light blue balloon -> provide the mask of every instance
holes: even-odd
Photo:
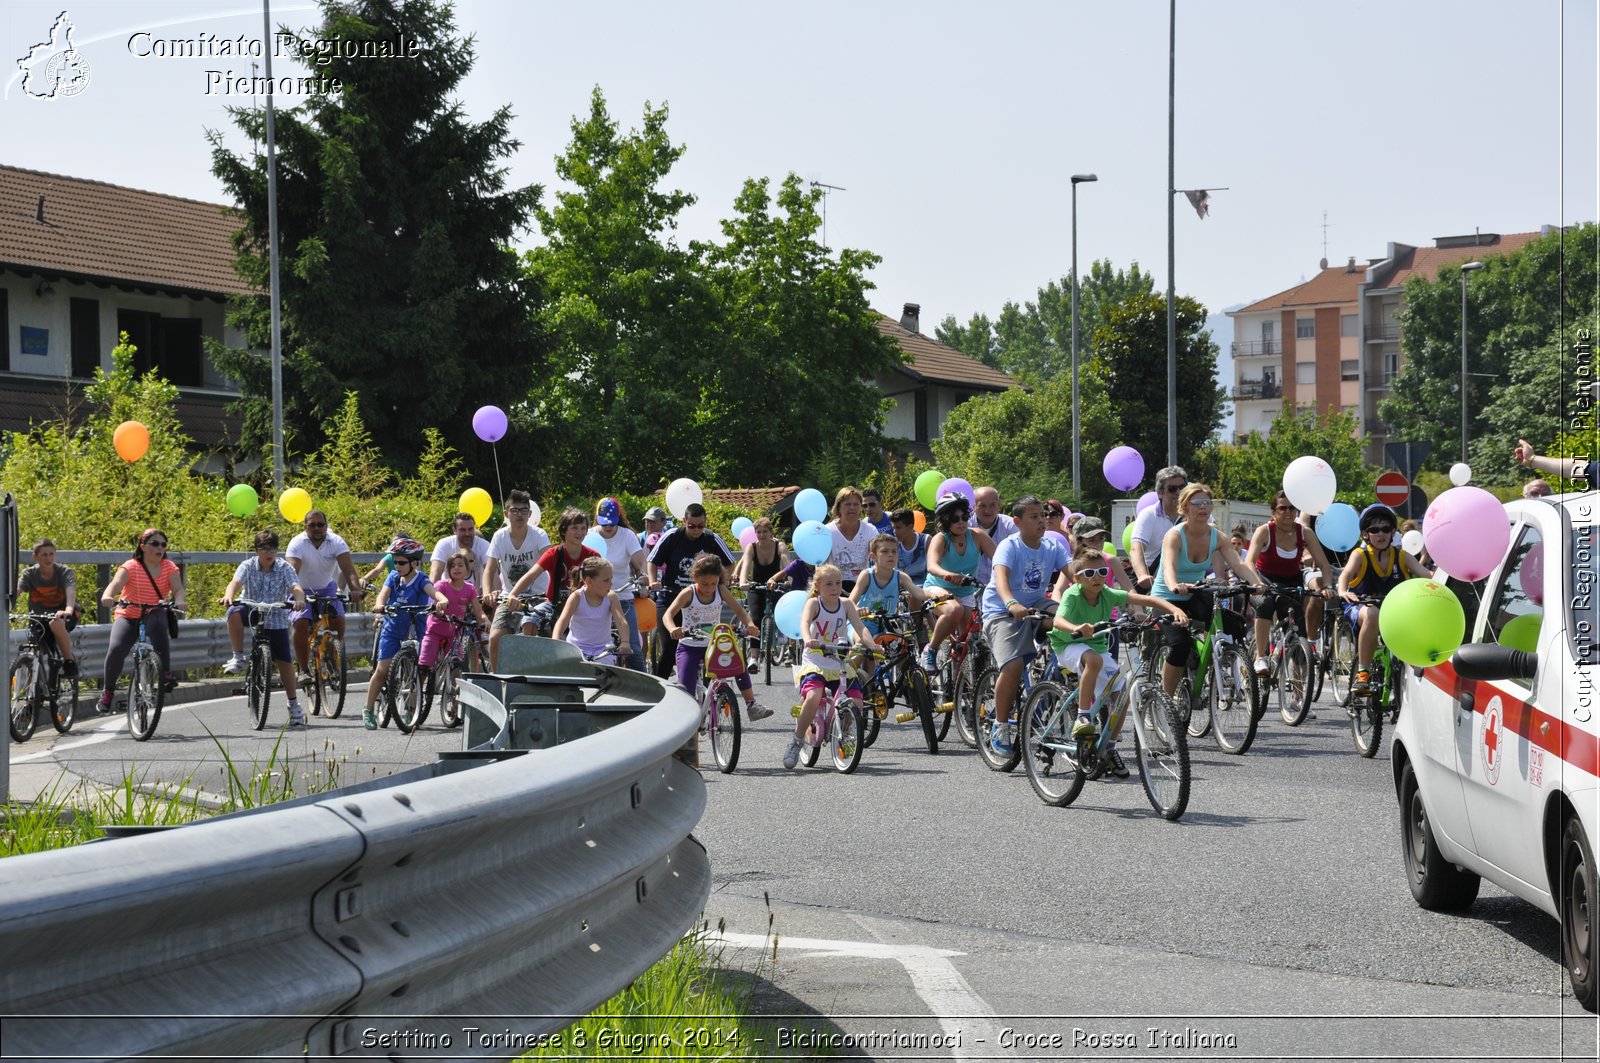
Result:
[[[793,549],[800,559],[811,565],[820,565],[827,561],[832,552],[833,540],[831,531],[818,521],[807,521],[796,528],[793,538]]]
[[[788,638],[797,639],[801,637],[801,617],[809,592],[798,590],[793,590],[783,594],[774,607],[774,622],[781,633]]]
[[[730,530],[733,538],[736,542],[740,537],[744,530],[753,526],[753,522],[747,517],[739,516],[732,521]]]
[[[582,545],[594,550],[604,556],[607,551],[607,541],[597,529],[591,529],[582,541]]]
[[[1340,552],[1346,551],[1355,546],[1359,538],[1359,517],[1356,510],[1347,503],[1334,502],[1316,521],[1315,530],[1317,537],[1325,548]]]
[[[797,494],[794,501],[793,511],[797,519],[802,522],[824,522],[828,514],[828,504],[824,495],[816,488],[806,488]]]

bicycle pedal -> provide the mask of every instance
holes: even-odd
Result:
[[[942,714],[947,714],[955,711],[955,707],[954,702],[942,702],[937,706],[935,711]]]
[[[246,689],[243,685],[235,688],[230,688],[230,694],[234,696],[242,696],[246,693]]]
[[[914,712],[901,712],[896,714],[895,719],[896,723],[904,724],[916,719],[918,715]]]

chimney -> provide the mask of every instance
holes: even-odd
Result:
[[[1357,272],[1356,260],[1355,256],[1350,256],[1348,262],[1347,269],[1347,273],[1353,273]]]
[[[36,210],[36,221],[40,223],[45,223],[44,209],[45,203],[45,197],[42,193],[38,198]]]
[[[920,334],[920,304],[910,302],[903,304],[903,310],[900,322],[901,327],[915,334]]]

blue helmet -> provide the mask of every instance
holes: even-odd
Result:
[[[1359,516],[1358,528],[1362,535],[1370,531],[1372,525],[1384,519],[1393,526],[1398,526],[1398,519],[1396,514],[1389,506],[1379,503],[1375,503],[1363,509]]]

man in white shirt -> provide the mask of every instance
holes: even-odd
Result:
[[[453,534],[440,539],[436,544],[431,557],[430,581],[436,583],[445,578],[448,558],[460,550],[467,550],[473,555],[474,563],[469,577],[474,586],[482,589],[484,567],[488,558],[490,542],[477,534],[476,522],[470,513],[458,512],[453,521]]]
[[[1148,507],[1136,517],[1133,528],[1129,558],[1135,572],[1136,590],[1140,593],[1148,593],[1161,563],[1162,544],[1167,532],[1182,520],[1178,510],[1178,495],[1188,483],[1187,473],[1180,466],[1169,466],[1161,469],[1156,476],[1157,504]]]
[[[530,493],[516,488],[510,494],[504,510],[508,523],[496,531],[491,542],[480,591],[484,608],[492,614],[489,638],[490,672],[497,669],[499,643],[507,633],[515,633],[520,629],[521,607],[517,600],[509,598],[509,591],[550,545],[548,535],[537,526],[530,526],[532,507]],[[549,581],[547,575],[529,588],[536,593],[545,593]]]
[[[321,509],[312,509],[304,517],[303,530],[292,538],[286,551],[286,558],[297,574],[301,585],[307,593],[306,606],[292,614],[292,638],[300,685],[309,685],[309,635],[318,604],[311,600],[314,595],[336,595],[341,577],[352,598],[359,601],[365,591],[354,567],[350,550],[345,540],[329,530],[326,514]],[[342,639],[345,631],[343,603],[333,599],[321,605],[330,612],[330,624]]]
[[[988,534],[997,549],[1003,540],[1017,533],[1017,525],[1011,516],[1000,512],[1000,501],[997,490],[992,485],[976,488],[974,495],[973,518],[971,526]],[[986,586],[990,583],[992,574],[992,559],[985,555],[980,557],[976,577],[980,583]]]

